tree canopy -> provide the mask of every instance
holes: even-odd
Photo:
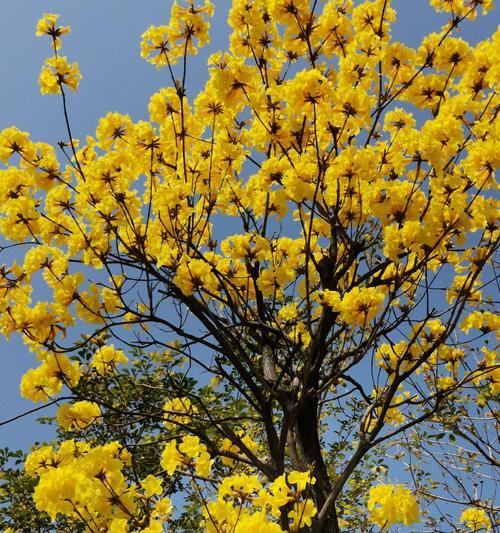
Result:
[[[0,266],[0,329],[7,338],[18,333],[37,359],[20,383],[20,394],[41,407],[58,404],[57,416],[39,419],[57,426],[55,439],[28,451],[1,450],[0,524],[4,531],[143,533],[206,531],[212,533],[423,531],[488,531],[498,526],[495,498],[498,440],[496,421],[500,379],[495,344],[499,321],[496,313],[498,228],[495,171],[500,158],[497,84],[500,33],[472,47],[457,35],[463,22],[490,11],[493,0],[429,0],[436,11],[447,13],[445,26],[436,26],[415,49],[391,38],[391,26],[398,23],[390,0],[233,0],[229,12],[229,47],[208,57],[208,81],[199,94],[191,96],[187,85],[190,57],[209,42],[210,18],[217,15],[210,0],[173,2],[170,20],[144,31],[140,55],[170,77],[170,84],[151,96],[148,122],[112,111],[99,121],[94,134],[78,141],[72,135],[68,99],[82,79],[77,63],[61,54],[70,29],[53,14],[43,14],[35,31],[52,48],[39,77],[40,92],[61,97],[68,137],[55,148],[12,126],[0,132],[0,249],[17,257]]]

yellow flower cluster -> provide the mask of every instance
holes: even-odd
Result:
[[[258,455],[259,448],[259,444],[252,439],[249,435],[241,431],[236,434],[240,440],[242,445],[251,452],[256,455]],[[220,450],[223,452],[228,452],[236,454],[245,456],[245,452],[242,451],[239,446],[226,437],[222,441],[220,445]],[[228,457],[223,455],[221,460],[224,465],[230,466],[234,466],[235,462],[234,458]]]
[[[485,347],[481,348],[481,350],[484,354],[483,360],[479,362],[473,381],[476,384],[488,383],[488,387],[491,394],[496,396],[500,391],[500,367],[498,354],[496,350],[490,350]]]
[[[496,314],[486,311],[472,311],[462,322],[460,328],[463,331],[467,334],[469,333],[470,329],[477,329],[484,333],[495,332],[497,336],[500,335],[500,316]]]
[[[126,364],[128,360],[123,351],[115,348],[113,344],[112,344],[99,347],[94,354],[89,366],[95,369],[100,375],[104,376],[109,373],[113,372],[117,364]]]
[[[385,297],[383,292],[374,288],[364,288],[354,287],[342,296],[336,291],[325,290],[323,294],[323,300],[327,306],[331,307],[334,311],[339,312],[341,319],[348,324],[363,327],[367,327],[375,317],[379,311]]]
[[[417,359],[421,351],[417,346],[408,347],[407,341],[401,341],[396,344],[389,344],[385,343],[380,346],[376,353],[376,359],[378,363],[386,372],[391,373],[395,372],[397,368],[401,372],[408,370]]]
[[[488,105],[483,114],[479,102],[486,102],[494,80],[492,61],[499,40],[486,41],[474,49],[451,37],[429,37],[418,50],[390,41],[389,30],[381,36],[363,21],[376,15],[381,2],[325,4],[310,32],[314,67],[302,68],[282,81],[287,63],[312,53],[295,33],[307,18],[308,2],[297,2],[295,15],[288,14],[285,2],[233,2],[229,18],[233,31],[229,53],[211,56],[209,82],[192,104],[174,87],[163,88],[150,99],[150,121],[133,122],[129,116],[111,113],[99,121],[94,138],[89,136],[76,155],[86,179],[70,167],[60,168],[51,147],[31,141],[28,134],[9,127],[0,134],[0,159],[7,163],[18,157],[20,166],[1,170],[0,230],[8,240],[37,237],[44,247],[63,249],[92,268],[99,268],[114,245],[127,254],[144,248],[147,260],[173,280],[183,296],[200,295],[212,304],[239,307],[239,313],[255,315],[255,302],[260,296],[276,303],[277,314],[269,320],[298,345],[307,346],[311,340],[304,313],[321,314],[319,261],[330,253],[324,246],[336,224],[343,239],[331,261],[342,275],[333,291],[324,285],[324,303],[339,313],[342,322],[362,328],[380,317],[390,289],[403,277],[407,278],[400,288],[410,300],[419,276],[407,274],[424,258],[433,270],[448,262],[461,271],[448,292],[450,305],[466,292],[469,303],[480,301],[479,280],[467,286],[467,274],[480,259],[477,253],[453,251],[467,233],[483,232],[485,240],[495,235],[496,202],[486,194],[493,185],[493,169],[498,162],[493,139],[496,126]],[[18,284],[8,283],[2,319],[3,332],[21,331],[28,343],[53,339],[78,318],[98,325],[122,310],[120,275],[110,277],[108,286],[87,285],[80,274],[71,274],[52,250],[25,260]],[[212,5],[176,4],[166,37],[158,28],[146,40],[144,55],[167,58],[169,45],[183,53],[181,42],[204,41]],[[342,269],[350,259],[348,232],[365,231],[365,225],[381,236],[380,261],[388,260],[377,286],[355,285],[356,268]],[[236,217],[245,212],[256,221],[273,224],[289,214],[299,228],[295,239],[249,230],[215,241],[212,217]],[[376,102],[367,97],[378,82],[377,65],[380,60],[388,80],[387,99],[406,105],[390,109],[380,117],[380,126],[364,147],[352,141],[361,130],[370,135],[370,115]],[[39,267],[54,296],[45,306],[30,306],[30,273]],[[436,114],[419,130],[408,103]],[[252,173],[241,172],[248,156],[253,152],[269,154]],[[470,126],[476,140],[463,146],[466,130],[461,119],[470,112],[476,117]],[[38,33],[57,33],[55,15],[41,20]],[[438,97],[447,78],[449,86],[462,93]],[[434,52],[436,72],[427,72],[425,58]],[[267,74],[251,61],[260,49]],[[332,70],[321,60],[339,56],[338,69]],[[241,110],[250,116],[239,128],[233,120]],[[446,164],[457,150],[462,150],[459,162],[452,168]],[[382,26],[389,26],[395,14],[388,8]],[[62,85],[77,78],[60,71]],[[199,243],[198,251],[190,250],[186,243]],[[313,200],[320,208],[309,211]]]
[[[64,404],[58,409],[57,416],[57,423],[66,430],[81,430],[86,428],[99,418],[102,413],[97,403],[85,401],[78,401],[73,404]]]
[[[173,281],[181,290],[184,295],[191,295],[197,289],[203,288],[205,290],[213,293],[217,292],[219,284],[216,277],[213,272],[211,264],[201,259],[196,259],[184,257],[178,263],[175,276]]]
[[[300,472],[294,471],[277,477],[266,489],[256,475],[239,474],[225,478],[219,486],[217,501],[209,502],[204,511],[206,531],[212,533],[223,531],[235,531],[242,533],[246,531],[273,532],[279,533],[283,531],[280,526],[269,517],[269,512],[274,519],[280,518],[280,509],[286,505],[290,505],[292,510],[288,511],[289,531],[296,532],[300,531],[302,527],[310,526],[316,513],[316,509],[311,499],[307,498],[307,491],[309,486],[314,484],[315,480],[309,472]]]
[[[161,498],[163,491],[162,479],[150,474],[140,482],[141,492],[133,485],[129,486],[122,471],[130,462],[130,455],[116,442],[92,448],[89,444],[70,440],[62,443],[57,451],[50,446],[41,447],[28,455],[25,464],[26,474],[39,477],[35,490],[34,499],[38,509],[47,512],[53,520],[58,514],[107,527],[111,531],[129,531],[129,519],[138,509],[137,505],[140,498],[154,499],[154,508],[147,529],[140,529],[141,533],[161,531],[161,526],[173,510],[169,498]],[[282,506],[289,505],[290,531],[299,531],[302,527],[309,526],[316,511],[312,500],[307,498],[308,487],[316,482],[309,472],[293,472],[277,477],[266,489],[256,475],[242,474],[226,477],[219,486],[217,500],[208,503],[204,509],[206,532],[224,531],[230,528],[242,532],[251,524],[260,531],[283,531],[273,520],[278,519]],[[209,479],[212,460],[197,436],[185,436],[179,441],[170,441],[162,452],[161,465],[170,476],[182,467],[188,468],[189,474]]]
[[[70,26],[55,26],[60,15],[47,13],[37,22],[36,35],[39,36],[47,35],[51,37],[54,50],[54,56],[45,60],[39,78],[40,90],[42,94],[55,94],[63,92],[63,85],[69,87],[72,91],[76,91],[82,78],[76,62],[68,64],[67,57],[57,55],[61,44],[61,36],[71,31]]]
[[[471,507],[463,511],[460,517],[461,522],[463,522],[470,531],[478,531],[483,529],[486,531],[491,531],[491,522],[486,513],[484,509]]]
[[[165,416],[164,424],[167,429],[177,429],[181,426],[189,424],[192,420],[194,415],[198,414],[198,408],[192,404],[190,399],[186,397],[174,398],[166,402],[164,406],[164,418]]]
[[[53,521],[59,514],[78,521],[91,523],[112,532],[130,532],[131,517],[138,517],[140,498],[145,499],[153,505],[147,527],[133,530],[138,533],[159,533],[173,511],[170,499],[163,497],[163,479],[150,474],[140,481],[140,487],[128,484],[123,470],[131,461],[131,455],[116,442],[94,447],[88,443],[69,440],[63,442],[57,450],[50,446],[42,446],[27,456],[24,469],[28,475],[39,477],[33,497],[38,510],[47,512]],[[227,477],[220,483],[216,500],[204,504],[203,512],[205,532],[233,531],[246,532],[250,526],[261,532],[283,531],[276,522],[283,507],[288,504],[289,531],[296,532],[311,524],[317,509],[308,497],[309,487],[316,482],[309,472],[292,471],[277,478],[266,487],[257,476],[243,473]],[[179,441],[170,441],[162,452],[161,465],[170,476],[182,467],[188,468],[188,475],[209,479],[212,460],[197,436],[185,436]]]
[[[157,495],[161,495],[163,491],[162,488],[162,480],[157,477],[149,474],[146,478],[141,481],[141,486],[144,490],[144,494],[147,498]]]
[[[410,394],[407,390],[401,394],[395,395],[391,403],[385,412],[383,420],[387,423],[396,426],[403,424],[406,419],[404,413],[400,410],[399,406],[404,404],[405,399],[409,398]],[[370,411],[364,422],[364,431],[368,433],[372,431],[378,423],[381,416],[380,410],[377,406],[373,411]],[[379,405],[384,401],[384,390],[374,390],[371,395]]]
[[[56,94],[61,92],[61,87],[63,84],[69,87],[72,91],[76,91],[83,76],[79,71],[77,63],[73,63],[69,64],[66,57],[61,56],[59,57],[53,57],[46,59],[42,68],[39,78],[40,89],[42,94]]]
[[[471,9],[471,4],[473,7],[474,3],[466,0],[429,0],[431,5],[438,11],[446,12],[450,12],[456,17],[467,16],[474,19],[478,12],[474,9]],[[493,0],[482,0],[476,3],[482,7],[482,13],[485,14],[493,8]]]
[[[208,0],[204,0],[203,5],[197,5],[191,0],[188,7],[181,7],[175,0],[172,5],[169,25],[155,26],[150,26],[142,36],[141,47],[141,56],[158,67],[176,64],[181,56],[188,54],[197,54],[197,49],[194,42],[196,38],[198,47],[202,47],[209,42],[208,32],[210,25],[204,15],[211,17],[214,11],[213,4]]]
[[[386,529],[397,523],[402,523],[405,525],[410,525],[418,521],[419,514],[417,501],[412,495],[410,491],[403,485],[388,485],[379,485],[371,488],[367,505],[372,522],[376,524],[380,527]]]
[[[134,512],[136,506],[135,499],[135,491],[128,486],[122,471],[124,465],[129,463],[130,455],[116,441],[92,449],[89,444],[70,440],[63,442],[57,452],[49,446],[37,450],[27,457],[25,465],[26,472],[31,475],[36,474],[39,478],[33,498],[38,510],[47,512],[53,521],[60,514],[79,520],[81,519],[104,526],[114,518],[125,518]]]
[[[69,440],[61,443],[59,449],[55,450],[50,446],[43,446],[27,456],[25,463],[25,470],[28,475],[38,477],[33,498],[38,510],[47,512],[52,520],[61,515],[65,516],[76,522],[83,522],[92,530],[96,527],[108,532],[121,533],[132,531],[136,533],[161,533],[173,510],[172,503],[168,497],[163,497],[162,479],[152,475],[148,475],[140,481],[140,487],[128,483],[123,470],[131,464],[131,456],[118,442],[111,442],[103,446],[91,447],[88,443]],[[143,518],[139,515],[141,502],[150,506],[148,516]],[[131,524],[148,524],[144,527],[131,529]]]
[[[161,465],[170,476],[179,468],[184,465],[195,471],[197,475],[206,478],[210,476],[212,461],[205,445],[201,443],[199,438],[191,435],[183,436],[180,444],[175,440],[168,442],[163,449],[161,459]]]
[[[48,36],[52,37],[56,51],[60,46],[60,36],[70,32],[71,28],[68,26],[57,26],[56,23],[60,16],[57,14],[44,13],[42,18],[38,22],[36,28],[36,36],[48,35]]]
[[[35,402],[43,402],[51,399],[62,390],[63,384],[74,388],[78,383],[81,376],[78,363],[70,361],[66,355],[46,354],[41,364],[38,368],[28,370],[22,378],[20,388],[21,396]]]

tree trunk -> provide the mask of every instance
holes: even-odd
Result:
[[[321,445],[319,437],[318,403],[317,398],[312,397],[300,402],[297,414],[296,425],[297,435],[304,469],[311,469],[317,481],[311,489],[311,494],[318,512],[320,511],[328,496],[331,489],[331,485],[326,466],[322,456]],[[330,514],[322,527],[318,531],[314,527],[314,521],[311,531],[318,533],[340,533],[335,509],[334,505]]]

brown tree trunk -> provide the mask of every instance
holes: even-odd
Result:
[[[298,409],[296,423],[296,430],[304,469],[311,469],[317,482],[311,487],[311,494],[318,512],[321,510],[331,490],[331,484],[325,463],[323,459],[318,429],[319,425],[318,412],[318,402],[317,398],[311,397],[300,402]],[[311,530],[317,533],[340,533],[335,508],[333,505],[332,511],[320,529],[316,530],[313,523]]]

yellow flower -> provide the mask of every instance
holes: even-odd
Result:
[[[129,531],[129,527],[127,519],[123,518],[113,518],[110,523],[108,527],[107,533],[126,533]]]
[[[174,440],[167,443],[164,448],[161,457],[160,463],[162,467],[169,475],[173,475],[175,471],[183,462],[183,455],[179,452],[177,448],[177,444],[175,440]]]
[[[169,516],[172,512],[173,510],[173,506],[171,500],[168,498],[163,498],[155,502],[155,509],[154,513],[159,517],[165,518]]]
[[[211,458],[209,453],[205,451],[201,451],[201,452],[196,459],[195,467],[196,473],[199,476],[207,478],[211,475],[211,468],[213,461]]]
[[[63,355],[55,355],[49,354],[38,368],[28,370],[22,378],[20,388],[21,396],[35,402],[46,401],[61,391],[63,384],[67,384],[70,386],[76,386],[80,378],[80,372],[78,362],[71,362],[67,356]]]
[[[69,33],[72,29],[68,26],[56,26],[56,23],[60,15],[56,14],[44,13],[41,19],[37,22],[36,31],[36,36],[49,35],[53,40],[56,50],[60,48],[60,36],[64,34]]]
[[[133,132],[133,124],[130,116],[117,113],[108,113],[107,115],[99,120],[96,130],[96,137],[100,148],[104,150],[109,150],[113,144],[118,147],[130,142],[130,138]],[[128,163],[128,158],[124,158],[124,163]],[[120,163],[119,159],[116,163]]]
[[[111,442],[102,446],[90,447],[90,445],[73,441],[63,441],[57,453],[50,453],[54,457],[50,468],[36,469],[39,479],[34,491],[33,498],[38,510],[47,512],[52,519],[61,514],[77,520],[85,513],[94,523],[98,521],[118,518],[116,511],[120,507],[127,510],[126,515],[134,513],[136,507],[134,492],[130,491],[122,472],[125,462],[122,457],[122,446],[117,442]],[[36,462],[30,457],[31,464],[26,464],[31,469],[41,458],[38,454]],[[119,526],[115,524],[115,532]],[[121,523],[122,528],[126,525]]]
[[[298,531],[302,528],[306,526],[310,526],[312,522],[312,518],[316,515],[317,511],[315,506],[312,500],[307,499],[302,501],[294,503],[293,508],[288,514],[289,519],[291,519],[291,531]]]
[[[167,429],[177,429],[181,425],[185,425],[189,423],[198,412],[198,408],[192,404],[189,398],[185,397],[174,398],[166,402],[163,409],[165,418],[164,424]]]
[[[179,450],[184,454],[190,458],[196,458],[200,454],[202,450],[205,446],[201,443],[199,437],[195,436],[188,435],[183,437],[182,441],[179,445]]]
[[[404,128],[413,128],[416,123],[414,118],[412,114],[400,108],[395,108],[395,109],[386,113],[384,121],[384,129],[390,133],[394,137],[401,132]]]
[[[299,493],[303,491],[308,485],[314,485],[316,480],[309,471],[301,472],[297,471],[293,471],[288,473],[287,480],[288,483],[295,484]]]
[[[451,388],[452,387],[457,383],[455,379],[451,376],[443,376],[445,377],[440,377],[438,380],[437,386],[438,390],[444,391]]]
[[[141,481],[141,486],[144,491],[144,495],[149,498],[155,495],[161,495],[162,491],[162,480],[159,478],[152,475],[149,475]]]
[[[254,454],[258,452],[259,448],[258,443],[253,440],[249,435],[245,434],[240,430],[237,434],[241,440],[242,444],[244,444],[248,450]],[[240,455],[245,453],[241,449],[229,439],[225,437],[221,443],[221,451],[228,451]],[[235,464],[235,460],[233,458],[222,456],[221,460],[223,465],[232,466]]]
[[[29,138],[29,133],[20,131],[17,127],[8,127],[0,132],[0,161],[7,163],[13,154],[18,154],[30,160],[34,157],[35,151],[35,146]],[[4,172],[3,176],[7,177]],[[15,175],[18,179],[18,174]]]
[[[108,373],[113,371],[115,367],[118,363],[125,364],[129,361],[122,350],[116,349],[113,344],[101,347],[95,352],[92,360],[89,366],[95,368],[98,373],[104,376]]]
[[[491,522],[487,514],[484,509],[470,507],[463,511],[460,518],[461,522],[465,524],[468,529],[472,531],[477,531],[484,528],[485,530],[490,531],[491,529]]]
[[[53,447],[47,445],[39,448],[27,455],[24,466],[27,474],[31,476],[55,467],[58,465],[59,461],[57,457],[54,453]]]
[[[219,485],[219,495],[225,497],[225,496],[249,498],[252,494],[257,492],[262,489],[262,484],[255,475],[243,474],[236,475],[225,477]]]
[[[348,324],[366,327],[378,313],[384,299],[383,292],[374,288],[355,287],[341,297],[339,293],[334,291],[325,290],[323,294],[324,303],[335,311],[339,312],[342,320]]]
[[[477,329],[484,333],[487,333],[491,331],[496,332],[500,336],[500,315],[485,311],[477,311],[477,310],[470,313],[462,322],[460,326],[461,330],[468,334],[471,328]]]
[[[86,401],[79,401],[72,404],[64,404],[58,409],[57,416],[57,421],[60,426],[67,430],[79,430],[84,429],[93,423],[97,418],[101,416],[101,411],[97,403]]]
[[[141,49],[141,56],[149,62],[159,67],[169,65],[169,60],[168,52],[170,51],[169,38],[170,29],[164,25],[162,26],[151,26],[142,34]],[[175,62],[173,57],[170,62]]]
[[[292,495],[289,487],[286,481],[286,475],[284,474],[277,478],[270,484],[269,491],[272,495],[271,502],[273,506],[278,507],[284,506],[288,503],[294,499]]]
[[[76,91],[82,78],[77,62],[69,64],[64,56],[47,58],[42,68],[39,79],[40,90],[42,94],[56,94],[61,92],[62,85],[67,85],[72,91]]]
[[[194,259],[184,256],[178,265],[176,273],[172,281],[180,288],[184,295],[191,295],[197,289],[205,289],[213,292],[217,291],[219,284],[217,279],[212,271],[212,266],[207,262],[201,259]]]
[[[208,31],[210,25],[203,15],[213,16],[213,5],[209,0],[205,0],[203,6],[196,6],[191,2],[188,7],[182,7],[175,1],[172,6],[169,25],[151,26],[143,33],[141,43],[141,56],[149,62],[159,67],[176,64],[185,53],[196,54],[197,50],[194,44],[195,38],[199,47],[203,46],[209,42]]]
[[[390,528],[394,523],[402,523],[405,525],[409,525],[418,521],[418,505],[416,500],[408,489],[403,485],[396,485],[388,484],[371,487],[367,507],[370,512],[370,520],[380,527]]]

